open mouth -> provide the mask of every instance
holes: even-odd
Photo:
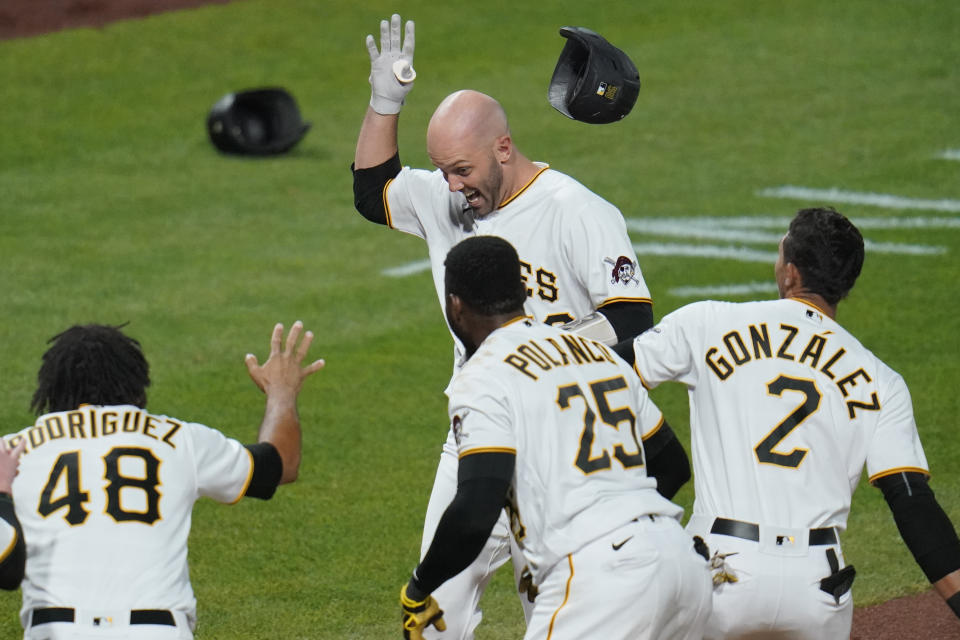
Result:
[[[466,199],[468,205],[473,208],[476,208],[479,204],[482,198],[482,197],[479,191],[474,190],[472,191],[465,191],[463,192]]]

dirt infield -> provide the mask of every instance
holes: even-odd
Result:
[[[200,6],[207,4],[224,4],[232,0],[0,0],[0,39],[24,37],[75,27],[97,27],[116,20],[145,17],[157,13]]]
[[[141,18],[161,12],[191,8],[209,4],[225,4],[234,0],[0,0],[0,40],[28,37],[59,30],[80,27],[98,27],[116,20]],[[920,595],[895,599],[877,606],[857,608],[854,614],[852,640],[921,640],[960,639],[960,623],[935,592],[928,591]]]

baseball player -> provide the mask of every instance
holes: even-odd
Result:
[[[74,326],[55,337],[43,360],[32,405],[39,415],[35,423],[5,440],[24,451],[12,492],[28,546],[21,616],[25,640],[75,638],[192,639],[197,607],[188,576],[187,543],[193,506],[201,495],[231,504],[246,496],[269,499],[278,485],[295,481],[300,461],[300,425],[295,402],[304,379],[324,366],[321,359],[301,368],[313,336],[297,321],[284,341],[280,323],[273,329],[269,359],[261,366],[253,354],[245,356],[249,375],[266,396],[266,406],[257,444],[244,445],[207,426],[145,411],[149,369],[138,342],[114,327],[101,325]]]
[[[641,436],[658,430],[663,418],[628,365],[600,342],[532,320],[524,311],[526,294],[516,250],[506,241],[493,235],[468,238],[451,249],[446,259],[446,317],[469,358],[450,384],[449,414],[460,460],[456,495],[443,514],[429,549],[401,594],[405,636],[418,639],[427,623],[443,629],[441,597],[429,597],[438,586],[469,565],[482,549],[506,501],[511,527],[538,591],[525,639],[585,639],[700,638],[710,608],[711,584],[705,549],[702,556],[678,522],[683,510],[657,493],[655,480],[647,476]]]
[[[853,286],[864,260],[863,239],[854,225],[833,209],[804,209],[797,214],[781,242],[775,272],[780,300],[736,304],[711,301],[694,303],[678,309],[635,340],[635,368],[648,388],[669,380],[685,383],[689,392],[696,503],[687,530],[706,538],[713,556],[717,586],[706,638],[848,638],[851,630],[853,566],[845,566],[839,538],[846,526],[853,492],[866,465],[870,482],[883,492],[902,536],[922,570],[955,612],[960,616],[960,541],[928,485],[928,467],[915,424],[909,391],[902,378],[835,321],[837,306]]]
[[[0,439],[0,588],[7,590],[16,590],[20,585],[24,572],[26,549],[21,526],[15,512],[12,496],[12,484],[17,472],[20,457],[26,444],[22,442],[13,448],[9,448],[4,440]]]
[[[469,89],[451,94],[436,108],[427,128],[427,149],[436,171],[402,167],[397,146],[398,115],[413,81],[414,23],[407,21],[401,47],[401,18],[397,15],[381,22],[380,49],[371,35],[366,38],[371,61],[371,99],[358,138],[353,172],[356,209],[367,219],[426,240],[435,288],[442,309],[444,298],[444,258],[451,247],[464,238],[477,235],[502,236],[518,248],[527,296],[526,313],[548,324],[573,324],[579,332],[609,344],[626,341],[652,325],[651,297],[638,267],[622,216],[616,208],[568,176],[526,158],[514,144],[505,113],[496,99]],[[505,513],[474,565],[444,585],[440,594],[446,603],[448,632],[442,637],[457,640],[471,638],[480,619],[479,598],[492,573],[510,557],[510,537]],[[670,498],[689,477],[689,464],[683,449],[666,423],[646,444],[648,450],[670,454],[657,457],[664,468],[648,468],[649,474],[658,478],[658,491]],[[457,447],[451,432],[443,449],[425,520],[422,553],[427,549],[440,517],[455,494],[457,483]],[[461,366],[465,349],[454,334],[454,372]],[[530,576],[514,553],[516,582]],[[529,614],[530,597],[520,599]]]

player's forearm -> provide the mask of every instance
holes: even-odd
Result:
[[[956,615],[960,616],[960,542],[952,523],[937,501],[923,473],[903,472],[879,478],[873,482],[883,493],[902,537],[921,569],[940,595],[946,600]]]
[[[960,568],[945,576],[939,580],[933,583],[935,589],[947,603],[956,615],[960,618]]]
[[[499,478],[474,478],[459,484],[457,494],[442,516],[430,546],[422,561],[415,571],[407,592],[416,599],[422,600],[442,584],[468,567],[481,551],[500,515],[510,480]]]
[[[668,423],[664,420],[661,426],[652,434],[643,439],[648,475],[657,479],[657,491],[667,499],[672,499],[683,485],[691,478],[691,471],[688,457],[685,450]]]
[[[652,302],[631,301],[629,302],[617,302],[605,305],[597,310],[605,316],[616,333],[618,341],[630,341],[634,338],[653,326]]]
[[[618,342],[611,345],[613,350],[632,366],[636,360],[633,346],[634,338],[653,326],[652,304],[648,302],[619,302],[602,307],[597,310],[606,317],[616,333]]]
[[[363,169],[380,165],[398,153],[398,142],[397,135],[399,114],[386,115],[380,114],[368,107],[358,138],[354,161],[355,169]]]
[[[258,442],[270,442],[276,449],[281,458],[283,467],[281,476],[280,484],[290,483],[297,479],[301,458],[301,427],[296,405],[296,394],[275,393],[267,396],[265,414],[258,435]]]

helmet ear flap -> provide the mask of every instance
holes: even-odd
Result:
[[[548,88],[548,100],[553,107],[571,119],[594,124],[614,123],[626,116],[634,107],[640,88],[640,80],[636,67],[625,53],[612,45],[597,33],[582,27],[562,27],[559,32],[567,41],[560,55]]]
[[[242,155],[275,155],[288,151],[305,136],[311,124],[303,121],[295,101],[291,94],[280,87],[246,90],[225,95],[213,105],[207,117],[207,131],[212,144],[223,153]]]

